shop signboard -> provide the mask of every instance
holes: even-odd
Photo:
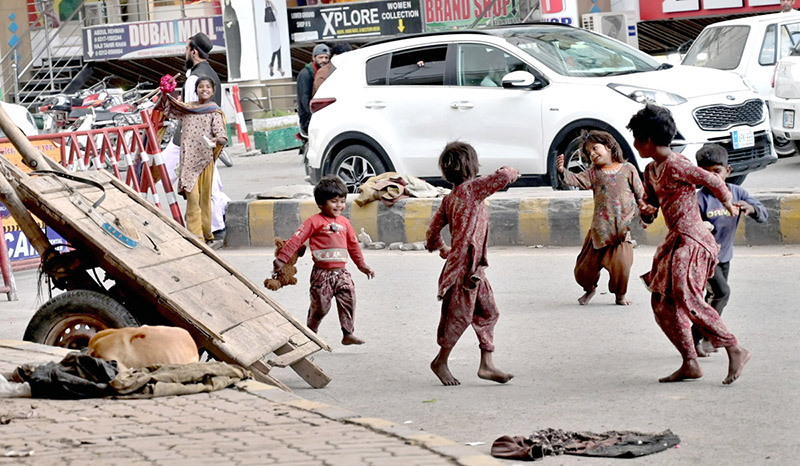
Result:
[[[206,33],[214,46],[212,53],[225,51],[225,45],[222,16],[211,16],[168,20],[101,25],[83,28],[83,61],[98,61],[116,59],[136,59],[169,56],[183,56],[188,38],[199,32]]]
[[[376,37],[418,33],[422,32],[422,15],[420,9],[420,0],[400,0],[394,1],[351,2],[308,7],[289,8],[289,33],[292,42],[311,42],[323,40]]]
[[[642,21],[673,19],[681,19],[710,16],[778,12],[780,8],[780,0],[667,0],[661,1],[639,0],[640,17]]]
[[[440,31],[466,29],[476,23],[476,26],[499,25],[520,22],[520,15],[519,0],[498,0],[492,4],[492,0],[425,0],[425,23],[426,31]],[[480,17],[479,22],[474,21]]]

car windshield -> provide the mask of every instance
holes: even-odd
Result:
[[[513,28],[492,30],[491,33],[502,37],[561,75],[586,77],[607,76],[652,71],[659,69],[659,62],[647,55],[612,39],[577,28],[553,27],[537,27],[535,28]]]
[[[738,68],[749,32],[749,26],[741,25],[739,26],[724,26],[705,29],[695,41],[682,61],[682,65],[712,68],[723,70],[732,70]]]

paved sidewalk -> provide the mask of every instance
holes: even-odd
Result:
[[[468,447],[443,438],[377,418],[365,418],[336,407],[306,400],[272,387],[246,380],[235,388],[204,394],[136,400],[92,399],[67,401],[40,399],[0,399],[0,464],[136,464],[147,465],[246,464],[313,465],[378,465],[383,466],[496,465],[501,463]],[[67,352],[61,349],[18,341],[0,340],[0,372],[7,373],[22,363],[42,363],[59,359]]]

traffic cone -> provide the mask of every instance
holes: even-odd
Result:
[[[239,142],[243,142],[248,151],[252,150],[251,144],[250,142],[239,96],[239,89],[237,85],[233,85],[232,88],[233,99],[236,111],[237,138]]]

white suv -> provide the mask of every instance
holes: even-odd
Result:
[[[582,169],[576,140],[582,129],[602,129],[616,137],[629,159],[642,169],[645,163],[634,153],[632,136],[625,126],[644,101],[654,101],[671,109],[679,130],[674,149],[690,157],[705,143],[716,142],[728,148],[734,175],[740,178],[775,161],[764,101],[735,74],[716,70],[666,65],[625,44],[591,31],[550,23],[461,32],[425,34],[375,43],[333,58],[336,69],[317,92],[311,103],[310,143],[307,154],[307,170],[313,182],[327,174],[337,174],[353,189],[368,177],[389,170],[430,179],[439,178],[438,155],[447,142],[456,139],[472,143],[477,150],[484,174],[506,164],[519,168],[524,180],[560,187],[554,164],[558,153],[568,153],[570,169]]]
[[[784,113],[772,104],[770,94],[776,64],[782,58],[790,54],[795,45],[800,44],[800,12],[793,11],[789,13],[781,13],[753,16],[715,23],[706,27],[696,39],[682,61],[683,65],[703,67],[731,71],[745,77],[769,105],[773,123],[779,115],[781,119]],[[782,156],[795,154],[795,147],[783,131],[774,131],[773,136],[776,152]],[[778,105],[782,104],[778,98]]]

